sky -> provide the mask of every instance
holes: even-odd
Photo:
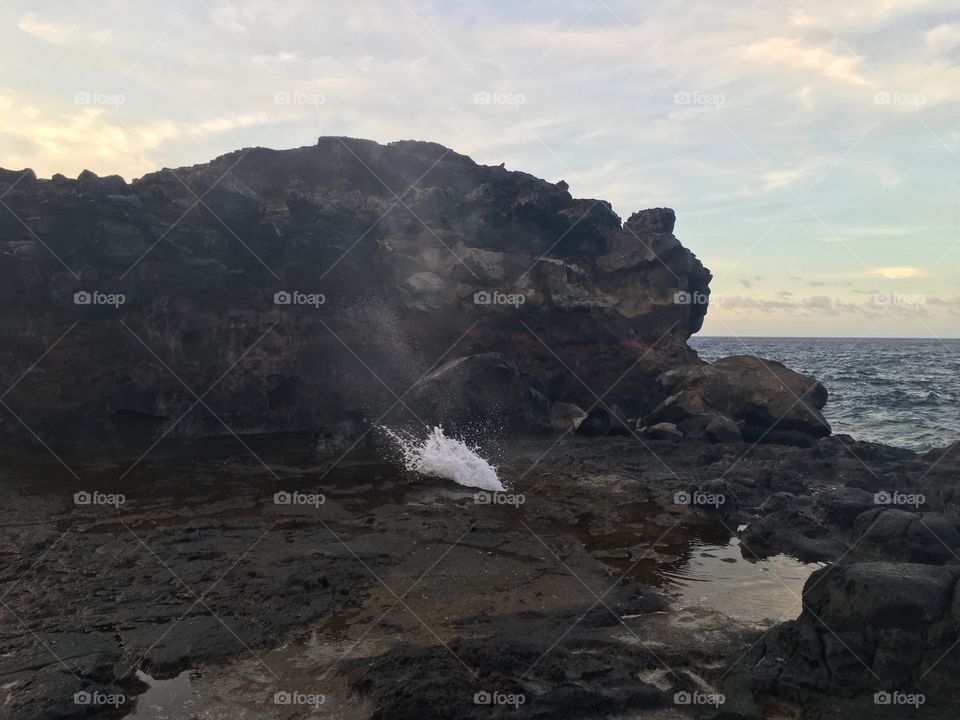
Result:
[[[677,211],[676,234],[713,272],[711,305],[702,335],[958,338],[960,323],[960,19],[955,0],[737,0],[638,2],[631,0],[433,0],[318,0],[197,0],[68,2],[0,0],[0,43],[6,50],[0,73],[0,167],[74,176],[84,169],[133,179],[153,170],[201,163],[243,146],[286,148],[313,144],[320,135],[437,141],[477,160],[568,183],[573,196],[609,200],[624,219],[639,209],[666,206]]]

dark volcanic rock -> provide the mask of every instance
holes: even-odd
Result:
[[[592,409],[576,429],[577,434],[589,437],[618,436],[630,435],[630,430],[628,420],[622,409],[616,405],[606,407],[597,407]]]
[[[673,235],[674,211],[659,208],[634,215],[625,228],[607,202],[571,198],[564,183],[552,184],[520,172],[482,165],[434,143],[405,141],[384,145],[362,140],[326,136],[314,146],[282,151],[249,147],[198,166],[161,170],[131,183],[85,171],[78,179],[37,180],[31,173],[2,171],[0,186],[13,213],[0,213],[0,379],[6,387],[43,354],[43,363],[5,399],[28,427],[52,444],[103,444],[117,440],[118,419],[133,417],[156,420],[130,425],[124,441],[206,434],[311,431],[381,415],[420,378],[454,358],[504,352],[540,395],[589,407],[599,392],[634,418],[652,409],[665,395],[653,379],[677,365],[697,361],[685,340],[701,326],[707,305],[675,303],[677,293],[709,294],[710,273]],[[21,423],[3,418],[0,433],[33,442]],[[70,383],[48,382],[42,378],[72,378]]]
[[[949,610],[955,584],[960,576],[960,567],[934,567],[926,565],[884,562],[872,562],[827,567],[810,576],[804,590],[805,610],[837,632],[867,628],[916,628],[939,621]]]
[[[667,208],[655,208],[638,212],[631,216],[625,224],[626,229],[636,232],[649,232],[661,234],[673,234],[676,218],[674,210]]]
[[[856,517],[853,528],[860,538],[860,553],[907,562],[945,564],[957,557],[957,551],[960,547],[960,534],[954,522],[937,513],[913,512],[903,509],[883,507],[872,507]]]
[[[765,441],[789,444],[807,444],[813,439],[829,435],[832,430],[820,411],[827,401],[827,391],[818,381],[790,370],[780,363],[749,356],[731,356],[710,364],[685,366],[668,371],[659,378],[669,396],[642,420],[646,426],[660,422],[674,422],[691,431],[703,430],[715,441],[738,440],[731,423],[735,423],[743,439],[749,442]]]
[[[804,609],[799,619],[776,627],[752,654],[756,677],[761,683],[774,682],[781,686],[849,696],[861,692],[873,692],[878,688],[921,688],[927,693],[952,684],[958,664],[947,652],[957,640],[955,619],[951,615],[960,566],[937,566],[884,562],[871,562],[829,566],[810,575],[803,592]]]
[[[550,428],[550,405],[548,400],[533,387],[529,379],[523,376],[515,362],[501,353],[488,353],[451,360],[416,384],[409,395],[421,419],[432,424],[440,424],[457,429],[481,426],[502,420],[510,430],[527,433],[545,433]]]

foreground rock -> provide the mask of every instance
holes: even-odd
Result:
[[[163,445],[123,476],[140,454],[64,458],[83,480],[73,480],[54,457],[0,455],[5,501],[0,507],[4,612],[0,612],[0,682],[6,690],[0,718],[115,717],[112,707],[76,705],[77,691],[124,695],[120,711],[166,703],[165,715],[284,720],[308,709],[275,703],[276,692],[326,696],[318,715],[355,718],[423,718],[425,706],[438,718],[714,717],[873,720],[951,717],[955,708],[960,564],[927,552],[925,562],[903,562],[890,539],[927,525],[949,542],[959,514],[952,469],[934,459],[834,435],[808,448],[763,444],[753,447],[692,441],[662,427],[641,437],[551,437],[488,448],[520,504],[478,503],[471,490],[432,478],[409,477],[365,455],[314,454],[308,438],[249,438],[199,442],[183,451]],[[149,696],[153,678],[172,678],[188,668],[189,706],[172,708],[173,694]],[[120,506],[77,505],[72,494],[93,488],[127,495]],[[828,567],[790,565],[786,575],[764,557],[805,551]],[[879,504],[899,486],[926,500],[910,512]],[[923,694],[922,708],[876,705],[877,692]],[[778,603],[746,618],[739,613],[772,589]],[[689,578],[703,563],[714,563],[716,574]]]
[[[831,566],[811,575],[803,592],[804,611],[799,619],[777,627],[751,655],[760,683],[847,696],[883,691],[899,691],[935,695],[954,688],[960,659],[951,653],[957,642],[957,582],[960,577],[960,566],[939,566],[884,562],[871,562]]]

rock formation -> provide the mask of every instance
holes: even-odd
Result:
[[[952,692],[958,666],[957,658],[950,653],[957,641],[958,594],[956,590],[960,569],[955,565],[940,566],[885,562],[869,562],[831,565],[810,575],[803,592],[803,611],[799,619],[777,626],[764,641],[751,651],[752,666],[761,681],[789,687],[849,696],[861,692],[907,690],[922,684],[926,692]]]
[[[502,352],[517,371],[512,391],[533,399],[533,408],[511,408],[506,424],[524,429],[549,427],[549,399],[591,408],[599,397],[636,418],[666,397],[654,379],[668,369],[697,360],[685,341],[700,328],[707,309],[711,273],[673,236],[674,212],[663,208],[637,213],[624,224],[606,201],[573,199],[562,181],[555,185],[521,172],[483,165],[434,143],[405,141],[383,145],[363,140],[324,136],[315,146],[283,151],[258,148],[236,151],[203,165],[155,172],[129,185],[120,177],[36,178],[31,171],[0,171],[0,382],[6,389],[40,357],[38,366],[4,399],[12,413],[1,413],[0,434],[60,444],[150,440],[160,436],[327,430],[341,423],[361,426],[387,412],[430,419],[413,405],[415,383],[460,357]]]
[[[792,444],[829,435],[832,430],[821,412],[827,401],[827,390],[818,381],[790,370],[780,363],[749,356],[734,356],[721,359],[711,364],[689,365],[667,371],[658,380],[670,395],[643,420],[645,426],[666,422],[676,423],[689,433],[704,435],[709,439],[720,442],[744,440],[755,442],[763,440],[782,441]]]

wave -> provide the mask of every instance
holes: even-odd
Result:
[[[380,427],[397,446],[404,466],[407,470],[428,476],[449,479],[461,485],[494,492],[505,492],[506,488],[500,480],[496,468],[479,455],[480,448],[468,446],[463,440],[446,436],[441,426],[434,427],[423,440],[408,433]]]

